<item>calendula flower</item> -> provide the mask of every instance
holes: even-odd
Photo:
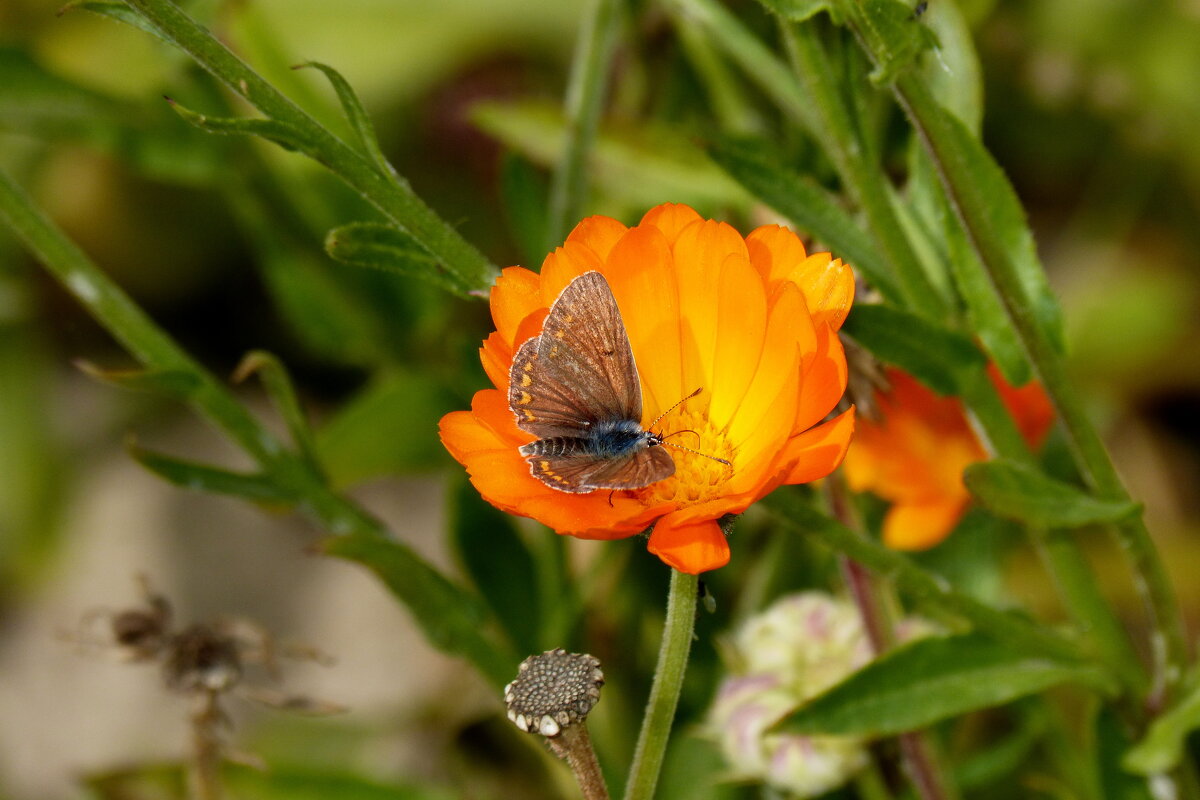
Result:
[[[721,684],[705,725],[705,733],[718,744],[736,779],[762,782],[796,797],[815,797],[846,782],[867,763],[866,743],[859,737],[832,735],[800,735],[771,731],[776,724],[812,698],[845,679],[872,659],[872,651],[858,611],[852,604],[818,591],[784,596],[765,611],[746,620],[729,639],[723,652],[731,674]],[[902,642],[933,633],[933,627],[920,619],[903,620],[895,631]]]
[[[885,374],[891,389],[877,394],[880,421],[861,420],[852,446],[845,460],[845,470],[850,487],[860,491],[868,490],[893,503],[883,522],[883,542],[896,549],[923,550],[942,542],[960,520],[971,499],[962,479],[963,470],[970,464],[987,459],[987,453],[970,426],[961,402],[953,397],[939,397],[905,373],[889,368]],[[993,365],[988,371],[1025,440],[1033,447],[1039,446],[1053,422],[1053,411],[1040,385],[1032,382],[1016,389],[1008,385]]]
[[[742,511],[781,484],[810,482],[831,472],[844,457],[853,427],[853,410],[823,422],[843,394],[847,379],[845,358],[836,333],[852,303],[854,284],[851,269],[827,254],[808,255],[796,234],[778,226],[763,226],[744,238],[728,224],[703,219],[687,205],[666,204],[653,209],[632,229],[604,215],[585,219],[544,262],[540,274],[520,267],[505,268],[490,295],[495,330],[480,348],[483,365],[495,388],[477,392],[470,411],[454,412],[441,419],[441,439],[487,501],[507,512],[536,519],[560,533],[593,540],[632,537],[653,525],[648,548],[677,570],[696,574],[725,565],[731,552],[717,519]],[[511,368],[519,347],[541,334],[551,306],[574,280],[592,271],[601,273],[617,303],[640,379],[643,427],[648,427],[681,400],[700,390],[659,421],[654,433],[705,455],[669,448],[675,473],[641,488],[567,493],[534,476],[521,448],[539,437],[519,427],[509,393]],[[591,324],[585,315],[571,324]]]

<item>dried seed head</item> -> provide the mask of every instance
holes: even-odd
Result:
[[[199,689],[220,692],[230,689],[241,678],[242,664],[236,640],[220,633],[207,625],[195,624],[175,636],[168,656],[163,666],[167,684],[172,689],[187,691]]]
[[[560,648],[527,658],[520,664],[518,677],[505,688],[505,698],[509,717],[521,730],[555,738],[565,727],[583,721],[599,698],[604,679],[599,660],[590,655],[568,653]]]

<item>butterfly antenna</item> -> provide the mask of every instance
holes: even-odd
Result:
[[[694,430],[688,429],[683,429],[685,430],[676,431],[663,437],[664,441],[671,436],[678,435],[686,433],[691,433],[697,436],[697,446],[699,446],[701,442],[701,438],[698,432]]]
[[[674,449],[701,456],[718,462],[732,468],[732,463],[728,460],[705,453],[698,450],[675,444],[663,441],[661,445]]]
[[[701,393],[703,387],[700,387],[673,405],[657,417],[647,430],[653,430],[662,419],[685,402]]]

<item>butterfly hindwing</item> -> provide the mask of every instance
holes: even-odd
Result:
[[[568,457],[530,456],[528,460],[533,475],[548,485],[561,491],[572,493],[585,493],[600,489],[622,490],[640,488],[674,475],[675,465],[671,457],[662,447],[643,447],[620,457],[604,459],[581,457]]]

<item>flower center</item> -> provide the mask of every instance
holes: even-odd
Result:
[[[714,459],[734,460],[734,450],[722,433],[710,424],[705,411],[675,411],[659,423],[658,430],[665,439],[663,446],[668,448],[676,466],[675,474],[671,478],[654,483],[642,490],[644,500],[648,505],[669,502],[682,506],[693,505],[721,495],[721,488],[731,476],[733,468]]]

